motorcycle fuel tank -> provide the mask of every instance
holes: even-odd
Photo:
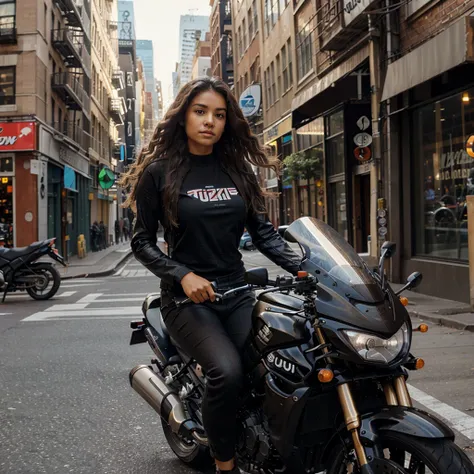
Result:
[[[253,311],[253,331],[256,347],[260,353],[267,353],[273,350],[286,347],[297,346],[309,341],[310,337],[310,332],[304,320],[283,314],[287,310],[284,308],[279,308],[275,305],[270,305],[264,301],[258,301]]]

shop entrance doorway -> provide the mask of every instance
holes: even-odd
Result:
[[[368,174],[361,174],[354,176],[353,200],[354,204],[354,222],[355,248],[358,253],[368,253],[368,237],[370,233],[370,173]]]

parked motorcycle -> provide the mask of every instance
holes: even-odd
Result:
[[[285,229],[285,239],[299,244],[306,257],[298,277],[282,276],[271,282],[265,268],[251,269],[246,274],[247,285],[222,293],[216,287],[217,299],[221,301],[246,291],[259,290],[253,316],[253,326],[243,355],[246,377],[238,416],[239,434],[236,448],[238,465],[251,474],[299,474],[325,471],[329,474],[357,473],[363,474],[474,474],[474,466],[454,442],[454,434],[448,426],[428,413],[413,407],[406,381],[409,371],[421,369],[425,363],[410,352],[413,331],[427,331],[426,324],[414,329],[400,297],[401,292],[419,285],[423,275],[414,272],[400,291],[394,292],[383,273],[384,261],[395,253],[395,243],[384,243],[378,270],[372,272],[349,244],[333,229],[319,220],[303,216]],[[130,372],[130,385],[160,415],[163,430],[170,447],[183,463],[196,468],[211,464],[206,432],[203,427],[201,407],[206,382],[204,370],[170,339],[161,315],[159,294],[147,296],[143,306],[144,319],[132,322],[131,345],[148,341],[156,357],[149,366],[140,364]],[[193,304],[186,301],[177,304]]]
[[[37,262],[42,257],[47,255],[64,266],[68,265],[55,247],[55,242],[56,238],[51,238],[40,242],[36,242],[27,247],[17,248],[0,248],[0,288],[3,292],[3,297],[2,302],[4,302],[7,293],[25,290],[33,299],[40,300],[46,300],[53,297],[57,292],[60,286],[61,278],[57,269],[50,262]]]

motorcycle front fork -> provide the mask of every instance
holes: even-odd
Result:
[[[368,468],[369,461],[359,436],[360,416],[354,401],[349,383],[345,383],[338,386],[337,390],[344,417],[347,430],[351,434],[354,447],[358,462],[362,472],[371,472],[369,471],[364,471],[364,467]],[[395,378],[392,382],[388,381],[383,384],[383,387],[387,405],[396,406],[412,407],[412,402],[408,390],[404,376],[400,375]],[[314,325],[316,336],[321,344],[325,344],[325,338],[320,328],[316,325]],[[327,352],[327,347],[322,351]]]
[[[359,413],[355,405],[349,384],[345,383],[337,387],[338,395],[343,411],[344,418],[347,430],[351,433],[353,443],[358,462],[361,468],[369,463],[369,462],[359,436],[360,418]],[[404,376],[401,375],[395,378],[393,382],[386,382],[383,386],[387,404],[393,406],[398,405],[408,407],[413,406],[410,398]]]

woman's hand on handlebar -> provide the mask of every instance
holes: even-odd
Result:
[[[192,272],[186,275],[182,278],[181,283],[183,289],[187,297],[191,299],[195,304],[202,303],[208,300],[214,303],[216,296],[212,284],[206,279],[199,276]]]

